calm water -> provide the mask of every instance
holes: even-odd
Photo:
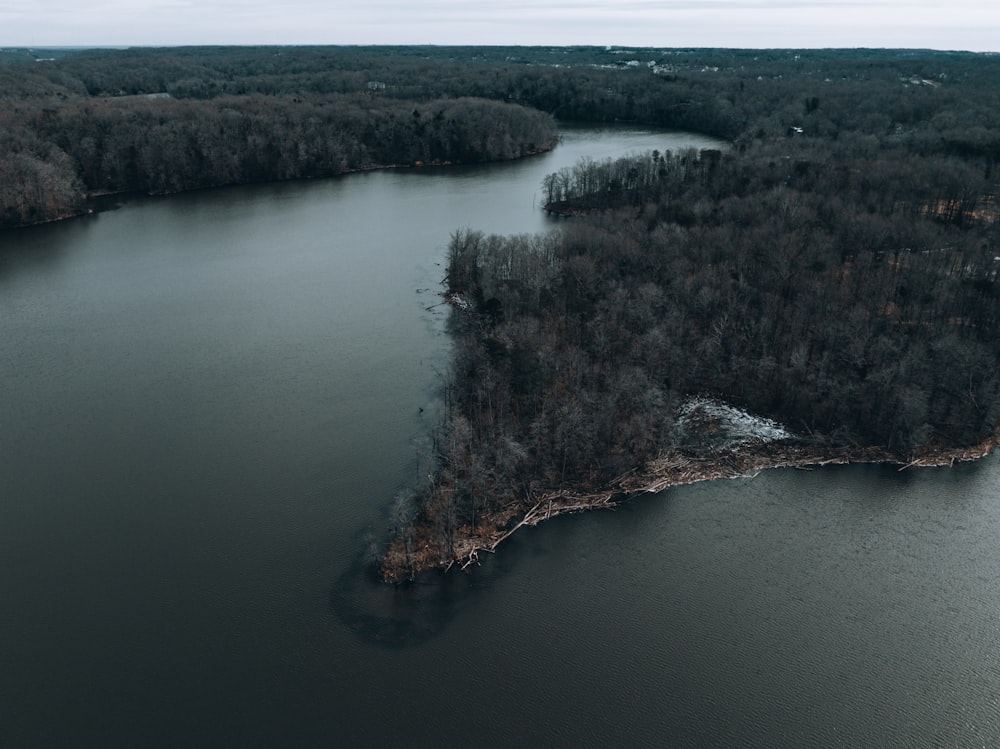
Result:
[[[370,173],[337,180],[238,188],[129,203],[95,217],[0,236],[0,747],[698,746],[996,746],[1000,741],[1000,470],[996,458],[950,470],[905,471],[863,466],[769,473],[751,480],[705,483],[645,498],[615,512],[562,518],[518,536],[474,574],[402,591],[371,584],[356,567],[366,528],[381,538],[387,505],[414,469],[414,442],[427,432],[448,347],[438,292],[447,237],[460,226],[512,234],[552,227],[537,205],[541,177],[579,158],[713,143],[695,136],[627,130],[572,130],[556,152],[520,163],[435,171]]]

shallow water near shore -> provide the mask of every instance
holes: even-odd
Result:
[[[433,577],[407,588],[379,585],[362,570],[365,531],[381,540],[392,498],[416,470],[416,447],[433,424],[438,376],[447,363],[446,309],[437,297],[448,235],[460,226],[510,234],[560,226],[539,209],[542,176],[578,159],[714,143],[701,137],[630,129],[575,129],[553,153],[511,164],[359,174],[336,180],[251,186],[123,203],[117,210],[0,237],[0,746],[264,747],[513,745],[586,746],[722,746],[993,745],[1000,736],[996,695],[999,678],[1000,464],[995,456],[948,470],[858,466],[763,472],[758,478],[700,483],[638,498],[615,510],[563,517],[517,533],[472,573]]]

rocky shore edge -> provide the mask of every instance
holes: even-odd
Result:
[[[430,516],[417,525],[407,548],[401,536],[394,537],[378,563],[378,575],[384,582],[398,584],[414,580],[418,575],[437,570],[446,572],[456,567],[464,570],[479,563],[479,554],[494,553],[500,544],[520,529],[557,516],[597,509],[613,508],[641,494],[659,492],[672,487],[718,479],[754,477],[765,469],[780,468],[809,469],[822,466],[858,463],[898,465],[900,471],[912,468],[952,466],[957,462],[975,461],[987,456],[1000,442],[1000,430],[978,444],[956,448],[944,447],[928,448],[919,454],[903,456],[878,446],[851,446],[833,447],[810,444],[796,440],[743,443],[705,454],[690,454],[680,451],[663,453],[641,469],[635,469],[617,478],[598,491],[576,491],[563,489],[541,493],[527,501],[514,501],[500,510],[480,518],[475,528],[468,524],[461,526],[453,533],[450,549],[443,550],[433,536],[434,518]]]

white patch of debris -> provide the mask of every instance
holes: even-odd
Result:
[[[710,443],[715,449],[732,447],[745,444],[772,442],[790,438],[794,436],[778,423],[772,420],[754,415],[720,401],[705,397],[695,397],[684,403],[678,410],[678,425],[688,438],[694,438],[703,443]]]
[[[443,295],[447,303],[462,310],[468,310],[472,307],[471,303],[460,294],[448,292]]]

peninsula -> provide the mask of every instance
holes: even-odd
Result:
[[[885,461],[906,468],[980,458],[993,448],[1000,419],[999,260],[996,202],[1000,133],[980,105],[993,98],[978,73],[947,68],[961,57],[937,58],[941,71],[908,73],[917,57],[844,52],[795,57],[805,65],[776,77],[731,72],[722,94],[744,126],[727,150],[635,154],[601,163],[587,160],[543,180],[545,209],[573,217],[550,235],[505,237],[460,230],[451,237],[445,295],[452,303],[454,350],[444,388],[444,415],[416,484],[398,494],[392,511],[393,535],[377,566],[384,581],[403,582],[426,570],[468,567],[518,529],[559,514],[614,505],[638,493],[711,478],[751,475],[766,467]],[[747,91],[766,91],[771,106],[764,112],[741,106]]]

